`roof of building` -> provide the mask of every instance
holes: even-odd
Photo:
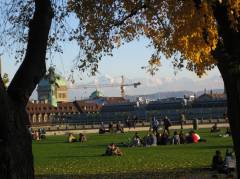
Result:
[[[94,91],[94,93],[93,91],[89,97],[89,99],[95,99],[99,98],[104,97],[103,93],[101,91],[97,90]]]
[[[66,113],[81,112],[73,102],[59,103],[58,103],[57,107],[52,106],[51,104],[45,101],[37,101],[31,102],[29,101],[27,105],[27,109],[28,113],[32,114],[47,113]]]

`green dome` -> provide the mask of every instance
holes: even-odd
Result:
[[[55,84],[60,87],[61,86],[67,86],[67,82],[66,81],[63,77],[56,73],[55,74],[55,69],[52,67],[50,67],[48,71],[49,71],[39,83],[39,86],[46,87],[46,86],[50,86],[51,84]]]
[[[89,98],[91,99],[95,99],[99,98],[104,97],[103,93],[98,90],[95,91],[91,94]]]

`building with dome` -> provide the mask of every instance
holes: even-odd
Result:
[[[39,83],[37,89],[38,97],[38,101],[47,101],[54,106],[56,106],[58,102],[68,102],[68,90],[66,81],[63,77],[56,73],[55,74],[55,69],[52,67],[50,67],[47,74],[44,77]]]
[[[100,98],[104,98],[104,96],[102,92],[96,89],[94,92],[93,91],[89,97],[90,100],[95,100]]]

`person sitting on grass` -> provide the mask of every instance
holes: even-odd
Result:
[[[136,132],[132,139],[130,146],[134,147],[141,146],[141,139],[138,134],[137,132]]]
[[[215,123],[212,127],[210,131],[210,132],[215,133],[216,132],[220,132],[220,130],[217,126],[217,123]]]
[[[177,132],[178,131],[174,131],[174,134],[172,138],[172,144],[180,144],[180,138]]]
[[[151,139],[151,146],[157,146],[157,137],[153,134],[155,133],[151,133],[150,135]]]
[[[122,156],[123,154],[121,150],[120,151],[119,147],[117,147],[114,143],[110,143],[112,144],[109,144],[104,155],[109,156],[116,156],[114,155],[118,156]]]
[[[219,171],[217,172],[222,172],[223,170],[223,159],[220,151],[218,150],[216,150],[216,152],[214,156],[213,155],[212,164],[212,170]]]
[[[168,133],[165,129],[163,133],[161,136],[161,145],[167,145],[169,138],[169,137]]]
[[[230,149],[227,149],[226,152],[224,160],[224,171],[226,174],[230,174],[231,172],[235,170],[236,166],[236,162],[235,158],[233,154],[234,153],[228,150]]]
[[[87,140],[86,136],[82,133],[80,133],[79,136],[79,141],[82,143],[87,141]]]
[[[152,141],[151,138],[150,133],[146,133],[148,134],[144,136],[143,139],[143,144],[146,148],[147,147],[152,145]]]
[[[184,144],[186,142],[186,138],[182,130],[181,130],[179,134],[180,144]]]
[[[192,137],[192,133],[191,132],[193,131],[188,131],[190,132],[186,133],[185,138],[185,142],[188,143],[193,143]]]
[[[99,130],[99,134],[104,134],[106,131],[105,127],[103,122],[101,122]]]
[[[112,133],[113,133],[114,128],[113,127],[113,122],[110,122],[109,125],[109,132]]]
[[[116,126],[116,133],[120,133],[118,132],[123,133],[124,133],[124,130],[122,126],[121,127],[121,122],[119,121]]]
[[[78,141],[77,140],[75,136],[71,133],[69,133],[68,142],[71,143]]]
[[[158,131],[156,134],[157,141],[157,145],[160,145],[161,143],[161,135]]]

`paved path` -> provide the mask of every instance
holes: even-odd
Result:
[[[76,134],[83,133],[98,133],[99,131],[99,129],[83,129],[79,130],[69,130],[53,131],[48,131],[47,130],[46,135],[63,135],[67,133],[72,133]],[[149,129],[149,127],[138,127],[134,128],[136,129],[132,128],[129,130],[128,128],[124,128],[125,133],[126,132],[131,131],[148,131]],[[212,124],[199,124],[199,128],[210,128],[214,125]],[[229,124],[227,123],[218,123],[218,127],[229,127]],[[183,128],[186,129],[192,129],[193,127],[192,123],[191,125],[184,125]],[[176,129],[180,129],[180,125],[174,125],[176,126],[171,126],[170,128],[171,130]]]

